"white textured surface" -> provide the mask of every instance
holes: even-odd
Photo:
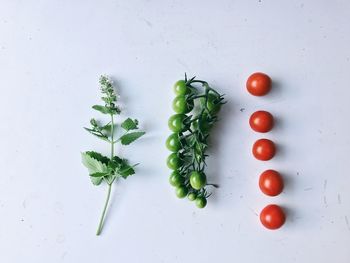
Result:
[[[350,3],[346,1],[267,1],[133,1],[26,1],[2,0],[0,11],[0,146],[1,179],[0,184],[0,261],[5,263],[78,262],[184,262],[329,262],[350,263],[350,181],[349,177],[350,49]],[[186,72],[208,81],[227,96],[229,102],[222,112],[222,121],[214,136],[215,145],[209,163],[212,181],[220,184],[221,188],[215,191],[206,209],[198,211],[190,201],[177,200],[167,180],[169,172],[164,162],[167,153],[163,143],[168,134],[167,119],[171,115],[172,84]],[[105,228],[102,237],[94,236],[106,189],[92,186],[80,161],[80,151],[91,149],[107,151],[105,145],[88,135],[82,128],[95,113],[89,107],[99,100],[97,77],[102,73],[111,74],[118,82],[127,115],[139,118],[143,128],[147,130],[147,137],[133,146],[121,149],[121,154],[140,164],[136,176],[117,183]],[[274,161],[263,163],[254,160],[250,153],[251,143],[260,136],[249,129],[247,122],[250,114],[256,109],[267,109],[279,120],[277,126],[268,136],[278,143],[280,151]],[[272,198],[264,197],[257,187],[257,176],[264,168],[275,168],[282,172],[286,180],[286,188],[282,195]],[[273,202],[283,205],[288,211],[288,221],[280,231],[267,231],[260,224],[257,215],[262,207]],[[244,86],[247,76],[257,70],[267,72],[275,82],[274,92],[263,98],[255,98],[246,93]]]

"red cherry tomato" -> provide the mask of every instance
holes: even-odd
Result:
[[[259,186],[262,192],[267,195],[270,196],[275,196],[281,193],[283,189],[283,180],[281,176],[277,171],[273,170],[266,170],[260,175],[259,182]]]
[[[252,152],[255,158],[262,161],[266,161],[271,159],[274,157],[276,150],[275,144],[270,140],[266,139],[258,139],[254,144],[252,148]]]
[[[273,127],[274,123],[274,119],[272,115],[269,112],[265,111],[257,111],[253,113],[250,118],[249,121],[250,126],[254,131],[264,133],[269,132]]]
[[[281,207],[277,205],[273,204],[269,205],[268,205],[261,211],[260,216],[260,220],[263,225],[267,228],[272,230],[280,228],[285,222],[286,217]]]
[[[261,96],[265,95],[270,91],[272,82],[270,77],[264,73],[256,72],[257,73],[253,73],[247,80],[246,86],[249,93],[255,96]]]

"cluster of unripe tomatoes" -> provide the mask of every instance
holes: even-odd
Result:
[[[176,96],[173,101],[172,107],[175,112],[168,120],[168,126],[172,133],[166,140],[166,146],[171,153],[167,159],[167,165],[172,171],[169,180],[170,184],[175,187],[176,196],[184,199],[187,195],[188,200],[194,201],[198,208],[204,208],[207,203],[207,199],[211,194],[206,190],[206,186],[213,185],[207,183],[207,178],[205,172],[206,163],[205,159],[207,156],[206,152],[208,145],[207,141],[212,127],[217,120],[217,115],[220,110],[222,104],[224,104],[222,95],[209,86],[208,82],[192,78],[188,80],[186,75],[184,80],[180,80],[175,83],[174,88],[174,92]]]
[[[259,180],[259,187],[263,193],[269,196],[277,196],[282,192],[284,184],[283,183],[283,179],[277,171],[270,169],[261,173]],[[264,207],[260,213],[260,221],[267,229],[278,229],[284,224],[286,216],[281,207],[275,204],[271,204]],[[257,72],[250,76],[247,81],[246,86],[249,93],[255,96],[264,96],[270,91],[272,82],[269,76],[263,73]],[[249,120],[250,127],[255,131],[261,133],[267,133],[274,127],[274,119],[272,114],[266,111],[260,110],[252,114]],[[252,150],[253,156],[258,160],[263,161],[267,161],[273,158],[276,152],[276,147],[274,142],[265,138],[258,139],[253,145]]]

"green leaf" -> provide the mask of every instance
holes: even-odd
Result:
[[[121,109],[119,107],[115,106],[112,108],[110,108],[110,114],[120,114],[121,113]]]
[[[127,118],[121,125],[121,127],[127,131],[131,130],[138,129],[138,121],[136,119],[132,120],[131,118]]]
[[[114,156],[112,160],[110,160],[109,164],[108,162],[108,167],[113,171],[118,170],[121,165],[123,161],[123,160],[117,156]]]
[[[91,182],[95,185],[96,185],[96,186],[101,184],[103,180],[103,177],[90,177]]]
[[[99,125],[98,124],[97,121],[93,118],[90,120],[90,124],[95,127]]]
[[[91,177],[97,177],[95,178],[103,177],[109,174],[107,173],[98,172],[96,173],[90,174]]]
[[[122,176],[125,180],[128,176],[135,174],[135,172],[132,166],[130,166],[126,168],[125,169],[118,172],[118,174]]]
[[[112,129],[112,127],[111,123],[109,123],[101,127],[101,130],[103,130],[109,133],[111,133]],[[116,126],[117,125],[114,125],[114,130]]]
[[[93,151],[87,151],[86,154],[87,154],[91,157],[97,160],[98,160],[103,163],[107,165],[109,162],[110,160],[111,159],[97,152]]]
[[[94,132],[95,132],[95,130],[88,128],[84,127],[85,130],[91,133]]]
[[[124,178],[125,179],[129,176],[135,174],[135,172],[134,167],[139,164],[136,164],[132,166],[128,165],[126,161],[127,160],[123,160],[125,161],[122,166],[117,172],[117,174]]]
[[[84,127],[85,131],[86,130],[93,135],[107,142],[111,142],[110,141],[108,138],[109,137],[93,129],[88,128]]]
[[[108,138],[108,137],[98,134],[94,133],[90,133],[102,140],[107,142],[111,142],[110,141]]]
[[[132,132],[127,134],[126,134],[120,137],[119,139],[123,145],[128,145],[136,140],[145,134],[145,132]]]
[[[107,166],[105,162],[105,158],[109,159],[108,158],[103,156],[102,155],[95,152],[86,152],[81,154],[82,156],[82,162],[87,169],[89,170],[89,174],[100,173],[107,173],[108,171]]]
[[[109,109],[109,108],[106,107],[101,105],[96,105],[92,106],[92,108],[104,114],[109,114],[111,113]]]
[[[123,161],[123,159],[119,158],[121,157],[115,156],[111,159],[114,161],[118,163],[122,163]]]

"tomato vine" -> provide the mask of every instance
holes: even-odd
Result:
[[[217,185],[208,183],[205,172],[208,142],[211,129],[218,120],[218,114],[222,105],[224,104],[224,95],[220,94],[205,81],[195,79],[195,77],[188,79],[185,73],[185,79],[177,81],[174,86],[174,91],[176,95],[172,105],[176,114],[170,117],[168,124],[169,128],[173,132],[168,138],[166,142],[167,148],[172,152],[167,159],[167,165],[173,171],[169,178],[170,184],[176,187],[175,193],[179,198],[183,198],[187,196],[189,200],[194,201],[199,208],[204,208],[207,203],[207,198],[212,194],[207,191],[206,186],[212,186],[217,187]]]

